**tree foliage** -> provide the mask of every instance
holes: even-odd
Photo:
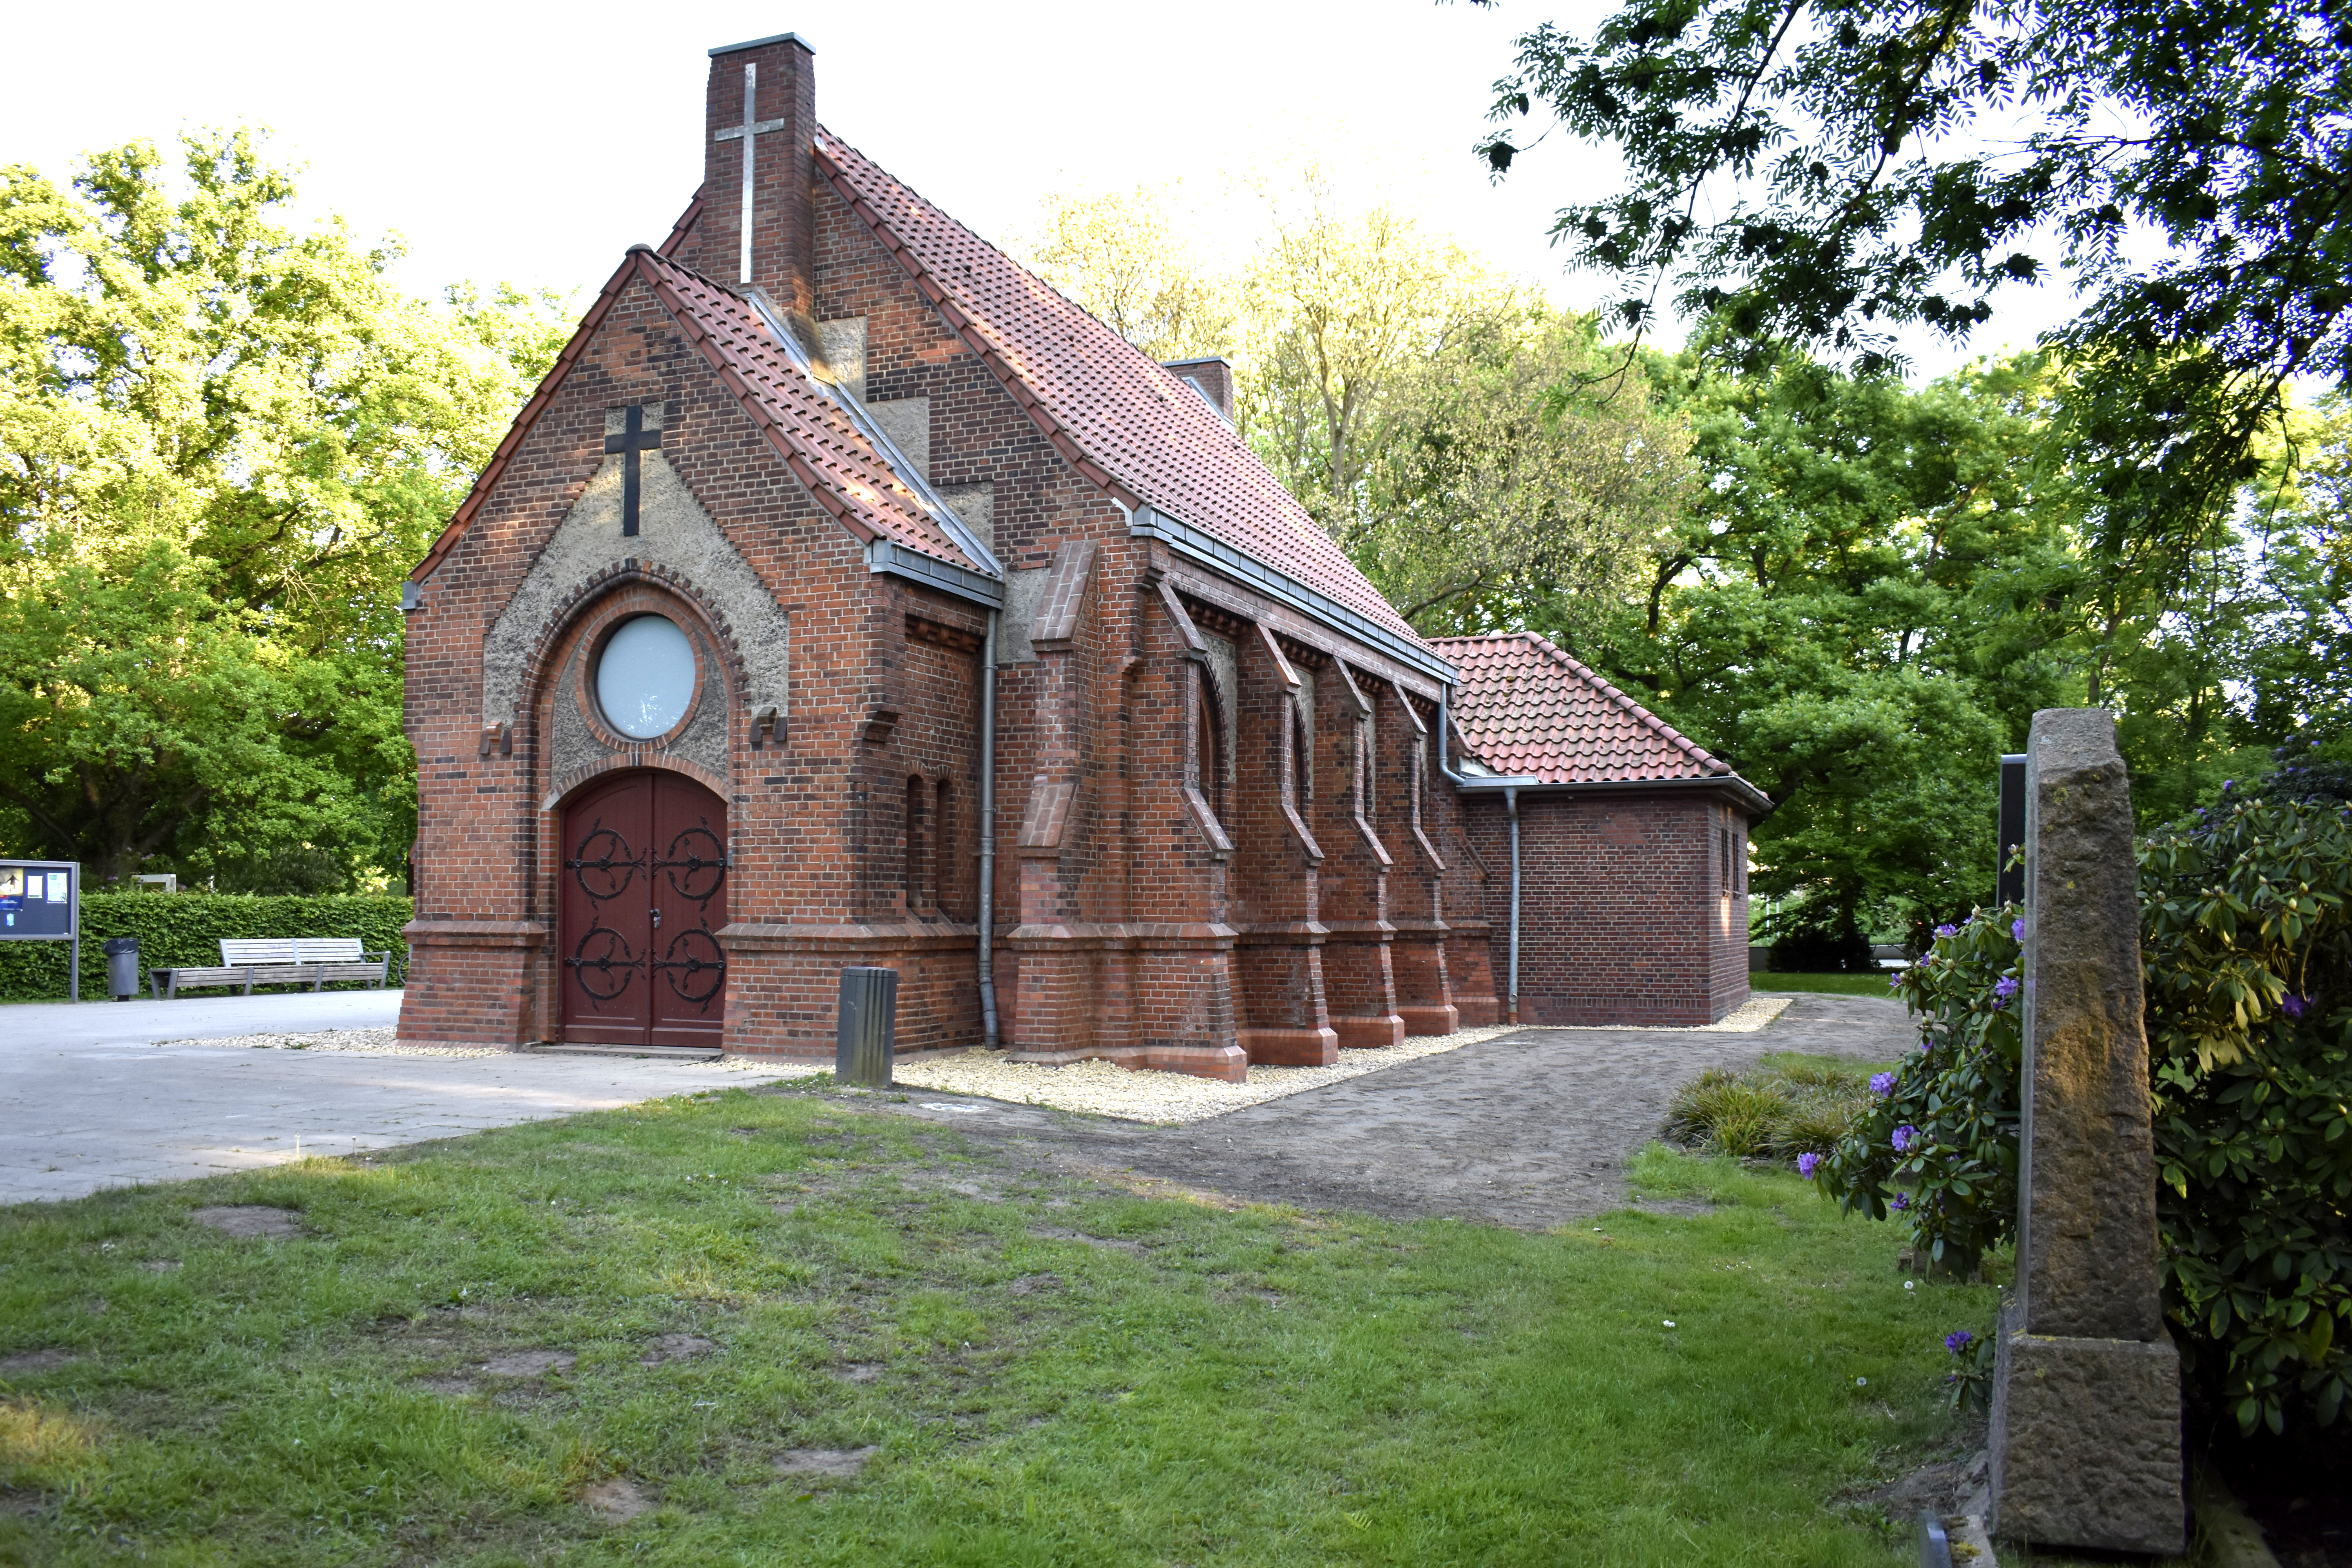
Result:
[[[1620,318],[1645,325],[1667,286],[1692,318],[1725,321],[1741,349],[1784,342],[1821,345],[1865,373],[1895,363],[1890,328],[1913,321],[1957,337],[1992,318],[2000,289],[2044,278],[2044,243],[2085,303],[2059,338],[2091,388],[2080,437],[2116,457],[2107,491],[2143,532],[2172,506],[2221,493],[2251,475],[2254,447],[2293,377],[2347,381],[2352,362],[2352,35],[2339,8],[2314,0],[2211,6],[2177,0],[1630,0],[1586,37],[1547,25],[1519,38],[1517,69],[1497,87],[1498,133],[1482,149],[1496,171],[1511,168],[1528,116],[1549,114],[1573,134],[1613,145],[1627,169],[1622,193],[1562,208],[1553,230],[1575,260],[1622,279]]]
[[[143,142],[92,155],[68,187],[19,165],[0,172],[0,712],[14,742],[0,766],[13,847],[80,858],[102,879],[155,864],[236,877],[291,858],[325,861],[336,882],[397,870],[413,833],[414,769],[402,731],[399,581],[443,521],[562,337],[551,300],[456,290],[439,305],[404,297],[387,279],[397,249],[362,247],[337,222],[301,234],[283,223],[291,181],[245,132],[188,136],[175,165]]]

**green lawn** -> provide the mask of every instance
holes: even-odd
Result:
[[[1751,991],[1759,993],[1809,993],[1890,997],[1895,994],[1889,984],[1890,972],[1874,974],[1822,973],[1819,974],[1756,972],[1750,974]]]
[[[77,1360],[0,1374],[0,1563],[209,1564],[908,1563],[1033,1564],[1898,1564],[1908,1535],[1841,1500],[1944,1451],[1955,1434],[1938,1398],[1945,1331],[1990,1321],[1990,1289],[1901,1285],[1887,1227],[1843,1218],[1794,1177],[1651,1149],[1634,1163],[1640,1188],[1702,1213],[1623,1211],[1545,1236],[1453,1222],[1399,1224],[1156,1197],[1036,1173],[978,1143],[821,1092],[731,1093],[475,1135],[359,1163],[332,1161],[0,1211],[0,1358],[60,1350]],[[299,1211],[304,1239],[236,1239],[190,1223],[193,1208],[260,1203]],[[843,1480],[778,1472],[788,1451],[875,1448],[862,1475]],[[603,1521],[580,1499],[618,1477],[656,1505],[625,1524]],[[574,1354],[570,1370],[499,1381],[467,1369],[531,1349]],[[716,1351],[651,1365],[665,1335],[703,1335]]]

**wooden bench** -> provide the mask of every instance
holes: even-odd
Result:
[[[159,968],[150,971],[151,985],[157,998],[173,999],[181,990],[235,986],[248,997],[256,984],[305,984],[314,993],[329,981],[363,981],[380,988],[385,982],[391,961],[389,951],[363,952],[359,938],[315,938],[311,939],[222,939],[220,966]]]

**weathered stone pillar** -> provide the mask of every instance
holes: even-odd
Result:
[[[2028,756],[2022,1097],[2017,1284],[2000,1322],[1991,1430],[1992,1528],[2002,1537],[2060,1545],[2171,1554],[2184,1548],[2179,1359],[2161,1316],[2148,1058],[2144,1028],[2134,829],[2128,777],[2105,710],[2045,710],[2033,716]]]

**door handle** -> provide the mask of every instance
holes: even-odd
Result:
[[[662,921],[662,913],[658,906],[651,909],[651,922],[653,929],[659,930]]]

